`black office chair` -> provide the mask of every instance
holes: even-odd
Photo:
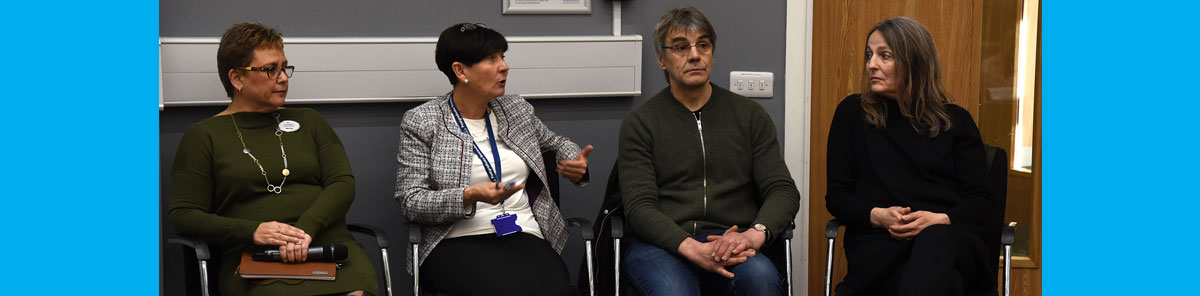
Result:
[[[992,228],[984,230],[987,235],[984,242],[988,245],[990,254],[999,254],[1003,246],[1004,266],[1004,296],[1010,296],[1011,279],[1011,247],[1014,242],[1016,222],[1010,222],[1006,224],[1003,222],[1006,206],[1008,158],[1004,149],[985,144],[985,157],[987,162],[989,186],[992,192],[996,197],[992,219],[999,227]],[[824,295],[829,296],[832,292],[832,278],[834,254],[834,243],[837,237],[841,223],[836,219],[832,219],[827,223],[825,234],[827,241],[827,250],[824,287]],[[989,260],[989,270],[995,271],[999,268],[997,261]]]
[[[185,285],[186,295],[201,295],[206,296],[219,295],[216,281],[210,281],[210,278],[217,278],[220,268],[220,262],[221,250],[214,250],[202,239],[180,236],[167,239],[168,244],[172,244],[184,246],[185,258],[184,266],[185,274]],[[348,229],[352,232],[359,233],[374,237],[378,246],[382,265],[383,286],[381,291],[385,291],[387,296],[392,296],[392,285],[388,260],[388,251],[389,243],[387,233],[380,228],[363,224],[348,224]],[[186,256],[189,249],[195,256]],[[219,260],[210,260],[217,257]]]
[[[592,223],[582,218],[565,218],[567,229],[572,232],[578,231],[585,242],[585,261],[590,267],[593,263],[593,242],[595,238],[592,229]],[[557,153],[553,150],[542,154],[547,177],[546,188],[554,201],[561,208],[559,178],[558,172],[552,168],[557,168]],[[420,225],[415,223],[408,223],[409,243],[412,250],[412,261],[415,265],[419,260],[421,238],[422,234]],[[412,268],[413,282],[413,295],[437,295],[435,292],[425,291],[425,294],[421,294],[419,268]],[[587,286],[592,296],[594,296],[595,284],[593,273],[589,272],[587,276],[588,280]],[[584,274],[580,274],[581,279]]]
[[[591,291],[599,291],[599,295],[619,295],[623,293],[630,295],[640,295],[636,289],[627,284],[622,284],[620,280],[621,241],[624,237],[625,230],[624,212],[620,194],[619,177],[617,164],[615,162],[608,178],[601,210],[597,218],[593,231],[601,236],[596,238],[597,260],[607,262],[610,256],[613,268],[609,270],[603,270],[599,267],[587,264],[587,272],[596,274],[596,283],[612,283],[612,286],[600,287]],[[779,239],[783,239],[782,250],[777,246],[773,248],[764,248],[764,253],[770,257],[778,270],[785,270],[783,276],[789,296],[792,294],[792,264],[791,243],[795,226],[793,221],[779,235]],[[785,256],[778,256],[781,251]]]

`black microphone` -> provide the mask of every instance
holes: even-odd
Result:
[[[334,262],[343,260],[347,258],[347,246],[340,244],[317,246],[310,246],[308,250],[307,261],[313,261]],[[278,262],[282,262],[282,258],[278,246],[255,246],[252,255],[252,259],[256,261]]]

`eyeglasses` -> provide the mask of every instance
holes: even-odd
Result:
[[[661,48],[678,55],[684,55],[688,53],[693,47],[697,49],[701,54],[706,54],[712,51],[712,44],[705,42],[698,43],[685,45],[665,46]]]
[[[464,32],[477,29],[478,28],[487,28],[489,27],[482,23],[465,23],[460,26],[460,32]]]
[[[273,79],[277,78],[279,73],[282,72],[289,78],[292,78],[296,66],[286,66],[281,68],[272,66],[273,67],[251,67],[247,66],[245,67],[236,67],[233,69],[248,71],[262,71],[266,73],[269,78]]]

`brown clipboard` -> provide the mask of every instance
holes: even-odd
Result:
[[[291,279],[314,280],[322,280],[331,281],[336,279],[337,266],[335,262],[314,262],[312,261],[301,263],[266,262],[253,260],[249,251],[243,253],[240,264],[237,271],[240,277],[247,279]]]

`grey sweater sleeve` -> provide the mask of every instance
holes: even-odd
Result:
[[[639,238],[673,254],[677,254],[679,244],[690,235],[658,208],[658,190],[653,162],[653,152],[651,132],[636,115],[632,115],[622,122],[619,137],[618,165],[620,186],[628,224],[632,228]]]
[[[750,133],[754,135],[752,144],[753,178],[763,200],[754,223],[760,223],[766,226],[769,232],[768,243],[772,241],[795,217],[798,211],[801,197],[792,178],[780,151],[774,125],[769,116],[761,106],[754,104],[750,118],[753,122]]]

